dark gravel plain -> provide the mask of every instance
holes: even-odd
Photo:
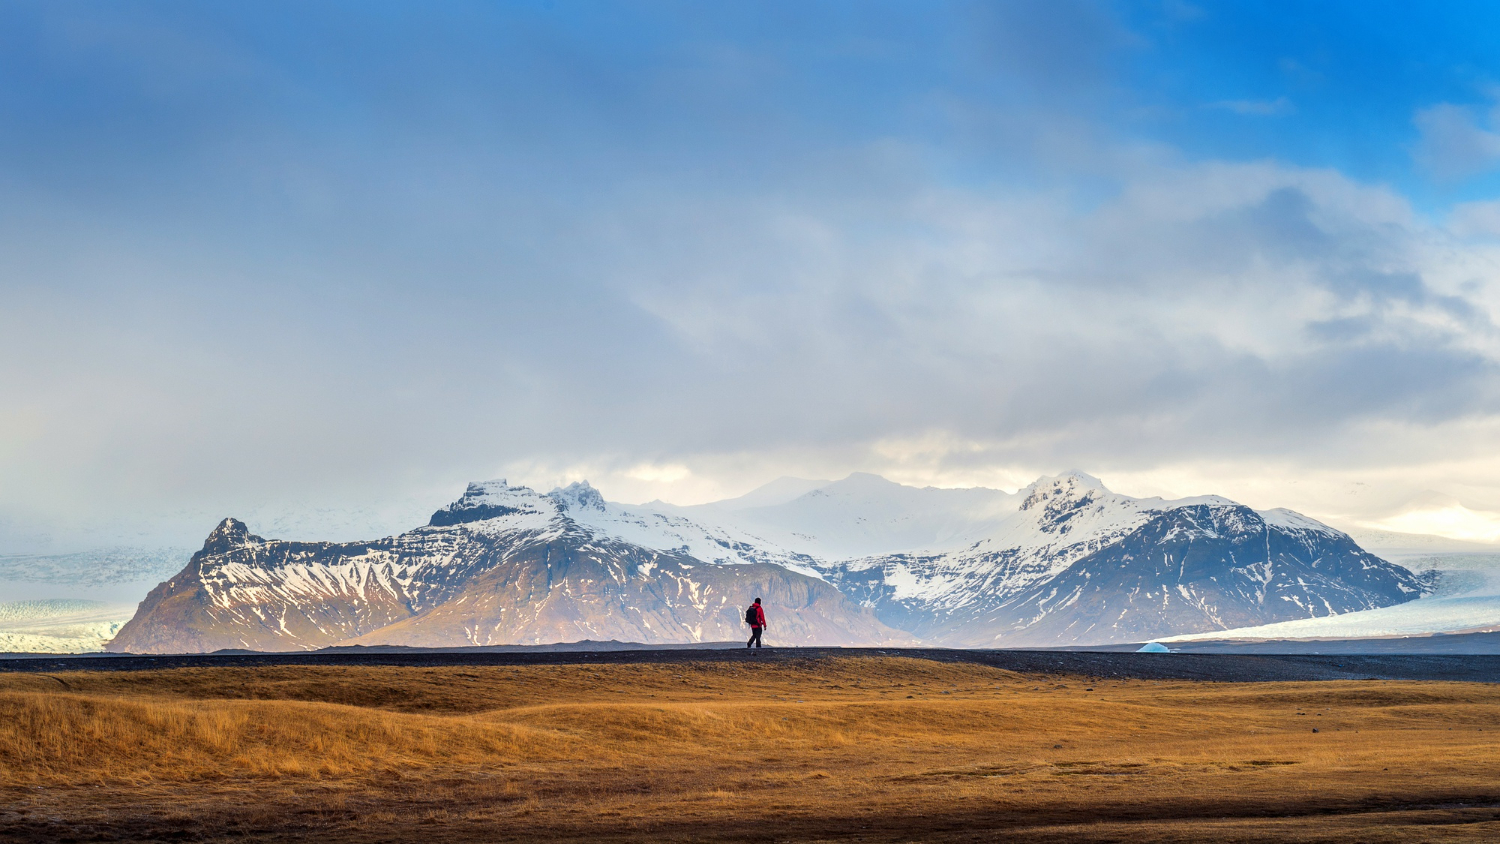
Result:
[[[224,653],[200,655],[79,655],[8,655],[0,660],[0,672],[41,672],[86,670],[129,671],[200,667],[330,666],[390,666],[421,667],[793,661],[892,656],[981,664],[1023,673],[1157,680],[1185,680],[1219,682],[1257,682],[1379,679],[1500,683],[1500,655],[1404,654],[1361,654],[1128,653],[1089,651],[962,650],[915,648],[767,648],[756,652],[728,645],[648,649],[592,642],[594,649],[575,645],[563,650],[549,647],[478,648],[445,650],[378,648],[346,648],[304,653]]]

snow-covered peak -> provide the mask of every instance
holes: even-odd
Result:
[[[558,507],[549,499],[524,486],[511,486],[503,479],[470,483],[461,498],[433,514],[429,526],[439,527],[476,522],[510,516],[554,516]]]
[[[602,512],[606,510],[605,501],[601,494],[586,481],[579,481],[552,491],[545,496],[554,501],[565,512],[576,513],[586,510],[590,510]]]
[[[1307,516],[1285,508],[1277,508],[1257,512],[1267,524],[1277,527],[1294,530],[1302,530],[1342,536],[1341,532]]]
[[[506,502],[518,494],[523,494],[533,492],[529,488],[520,486],[512,487],[505,478],[485,481],[471,482],[467,485],[464,495],[452,506],[474,506],[486,504],[500,504]]]
[[[902,486],[904,486],[877,474],[864,472],[854,472],[840,481],[836,482],[839,487],[851,490],[886,490]]]
[[[738,497],[714,502],[710,506],[720,510],[733,512],[752,508],[773,506],[789,502],[817,489],[827,486],[834,482],[826,480],[807,479],[783,476]]]
[[[1053,476],[1042,476],[1030,484],[1028,488],[1047,486],[1068,486],[1078,488],[1108,491],[1102,481],[1096,477],[1080,470],[1070,469]]]
[[[1013,494],[986,488],[952,489],[906,486],[869,473],[856,473],[812,490],[796,498],[771,506],[753,507],[726,513],[720,508],[713,511],[749,531],[772,540],[783,547],[827,561],[927,549],[965,547],[983,535],[997,520],[1015,509]],[[682,514],[696,519],[704,512],[703,508],[682,508]]]
[[[1063,549],[1078,546],[1074,554],[1062,553],[1058,559],[1066,559],[1115,540],[1143,524],[1157,508],[1148,502],[1109,492],[1098,479],[1078,472],[1070,472],[1055,476],[1042,477],[1017,493],[1024,496],[1017,511],[1010,517],[1003,520],[980,545],[986,550],[1012,549],[1023,554],[1057,555]]]
[[[1080,471],[1068,471],[1055,476],[1042,476],[1018,492],[1022,497],[1021,510],[1028,510],[1045,504],[1052,500],[1079,501],[1088,498],[1098,498],[1100,494],[1111,494],[1099,479]]]

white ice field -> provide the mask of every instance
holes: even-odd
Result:
[[[102,651],[105,644],[111,640],[135,611],[134,604],[119,604],[94,601],[65,599],[61,600],[35,600],[0,603],[0,653],[81,653]]]
[[[1500,554],[1465,554],[1404,560],[1400,561],[1415,570],[1436,569],[1442,572],[1437,590],[1431,595],[1399,605],[1326,617],[1166,638],[1164,642],[1215,639],[1280,639],[1379,638],[1428,635],[1438,633],[1481,632],[1500,630]]]

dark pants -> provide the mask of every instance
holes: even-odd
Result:
[[[747,648],[751,647],[752,645],[757,648],[762,647],[761,643],[761,639],[763,628],[759,627],[751,627],[752,632],[750,639],[747,643]]]

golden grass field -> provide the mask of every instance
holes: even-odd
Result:
[[[449,841],[717,840],[782,841],[1498,841],[1500,832],[1500,686],[1390,681],[1229,684],[1025,676],[991,668],[898,657],[705,663],[432,668],[302,667],[0,675],[0,841],[174,840]]]

